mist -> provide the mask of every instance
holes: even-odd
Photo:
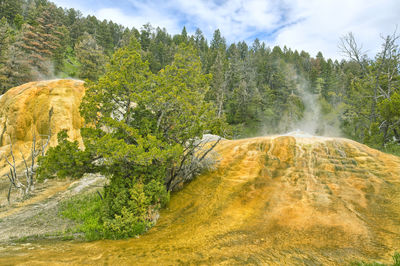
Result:
[[[321,89],[319,85],[314,92],[310,83],[302,76],[297,74],[295,67],[289,64],[285,64],[286,80],[288,84],[291,84],[292,91],[288,98],[288,106],[287,110],[282,110],[278,126],[265,122],[262,127],[261,134],[259,135],[280,134],[285,134],[294,131],[301,131],[308,134],[316,136],[321,136],[338,137],[342,136],[339,119],[337,114],[333,112],[323,112],[322,107],[322,102],[325,101],[320,95]],[[297,106],[293,104],[290,104],[290,99],[294,99],[301,103]]]

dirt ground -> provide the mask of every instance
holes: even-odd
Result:
[[[10,182],[6,179],[0,179],[0,243],[10,243],[27,239],[36,239],[59,238],[67,229],[72,228],[74,224],[58,215],[59,203],[64,200],[70,198],[74,195],[101,189],[105,181],[103,176],[94,174],[90,174],[79,180],[47,180],[46,182],[37,184],[34,193],[28,198],[24,200],[19,199],[17,191],[12,192],[10,205],[7,201],[7,194]]]

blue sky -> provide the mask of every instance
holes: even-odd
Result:
[[[351,31],[355,34],[356,38],[363,46],[370,56],[374,55],[380,47],[382,40],[380,36],[392,33],[400,23],[400,0],[256,0],[175,0],[167,1],[157,0],[151,1],[133,0],[51,0],[59,6],[78,9],[85,15],[91,14],[101,19],[111,20],[125,26],[139,28],[149,22],[152,26],[166,28],[169,33],[173,34],[180,33],[184,25],[189,33],[193,33],[199,27],[209,41],[215,29],[220,29],[228,43],[236,42],[244,40],[250,44],[257,38],[269,45],[285,45],[293,49],[304,50],[314,55],[321,50],[326,58],[342,59],[338,46],[340,37]]]

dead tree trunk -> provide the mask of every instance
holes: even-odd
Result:
[[[11,139],[10,140],[10,154],[12,159],[12,163],[7,156],[4,156],[6,161],[10,167],[10,174],[6,174],[10,182],[10,185],[7,197],[9,204],[10,202],[10,197],[11,191],[13,187],[17,189],[22,197],[25,197],[26,193],[26,187],[19,179],[17,174],[15,158],[13,151],[13,147]]]
[[[203,161],[211,151],[215,148],[222,138],[221,137],[207,148],[207,142],[200,140],[196,144],[194,139],[188,145],[181,159],[179,164],[171,170],[170,176],[168,180],[166,180],[166,186],[168,191],[172,191],[180,184],[186,182],[190,180],[198,173],[204,168]]]
[[[35,174],[37,159],[40,155],[44,156],[45,154],[51,138],[51,120],[53,113],[53,107],[49,111],[49,132],[46,136],[46,140],[41,142],[41,146],[38,147],[36,132],[33,133],[32,145],[30,151],[30,162],[28,165],[28,161],[24,154],[20,150],[21,157],[23,161],[25,168],[26,186],[19,180],[17,173],[12,141],[10,137],[10,154],[12,159],[11,163],[6,155],[5,158],[10,167],[10,174],[7,174],[10,182],[10,186],[7,197],[9,203],[10,201],[10,195],[13,186],[21,192],[21,196],[25,197],[30,194],[34,190],[35,186]]]

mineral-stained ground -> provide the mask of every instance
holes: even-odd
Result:
[[[216,150],[218,155],[215,169],[199,176],[180,191],[173,194],[168,207],[161,212],[157,225],[138,238],[114,241],[110,240],[85,243],[53,241],[49,240],[25,244],[0,245],[0,264],[114,264],[176,265],[181,264],[304,264],[308,265],[343,264],[362,260],[367,261],[390,262],[392,254],[400,248],[400,158],[383,153],[348,139],[309,136],[295,133],[282,136],[272,136],[247,139],[221,141]]]

